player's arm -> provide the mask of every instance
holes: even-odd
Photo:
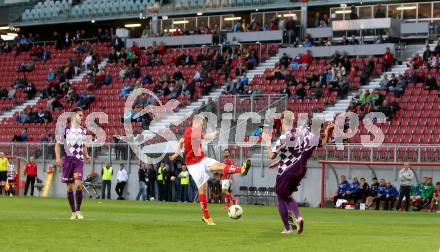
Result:
[[[87,146],[84,145],[83,149],[84,155],[84,157],[86,161],[90,161],[91,159],[91,158],[88,153],[88,149]]]
[[[56,142],[55,147],[56,164],[56,165],[60,167],[61,165],[61,147],[60,143]]]
[[[268,148],[268,158],[272,160],[276,158],[277,154],[278,153],[274,152],[272,148],[271,137],[268,133],[264,131],[262,134],[262,139],[264,143],[265,143]],[[277,141],[277,145],[280,145],[279,140]]]
[[[175,153],[168,158],[171,160],[175,160],[180,154],[182,146],[184,143],[184,138],[181,138],[178,142],[177,146],[176,147]]]
[[[206,134],[202,134],[202,139],[207,140],[211,140],[216,139],[219,133],[219,131],[218,130],[214,130],[216,131]]]

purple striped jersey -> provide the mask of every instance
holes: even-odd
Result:
[[[86,129],[82,127],[74,128],[71,127],[71,125],[67,125],[64,131],[64,156],[72,156],[82,161],[84,160],[84,151],[85,146],[84,144],[86,140]]]
[[[296,174],[305,174],[307,167],[307,161],[312,154],[314,149],[319,143],[320,139],[319,135],[312,133],[310,127],[299,127],[291,130],[281,135],[272,149],[272,152],[278,154],[280,160],[278,166],[278,175],[281,175],[287,171],[287,170],[294,169],[297,171],[290,171]]]

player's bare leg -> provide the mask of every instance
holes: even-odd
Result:
[[[209,214],[208,210],[208,206],[206,194],[206,183],[204,184],[198,188],[199,196],[199,200],[203,215],[202,217],[202,221],[206,223],[208,225],[215,225],[215,224]]]

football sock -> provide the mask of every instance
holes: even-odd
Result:
[[[76,200],[76,211],[80,211],[82,200],[82,190],[76,190],[75,194]]]
[[[237,166],[233,165],[229,165],[225,166],[225,167],[223,171],[224,174],[241,173],[242,167]]]
[[[277,205],[281,219],[284,225],[285,229],[286,230],[290,230],[291,228],[289,224],[288,219],[289,215],[287,207],[287,202],[283,199],[279,197],[278,198],[278,205]]]
[[[224,198],[224,200],[227,206],[228,205],[230,204],[230,199],[229,195],[225,195]]]
[[[230,200],[235,204],[236,204],[237,200],[235,197],[234,198],[231,192],[229,195]]]
[[[208,206],[206,196],[205,194],[199,194],[199,200],[201,207],[203,215],[205,219],[209,219],[210,217],[208,210]]]
[[[297,219],[301,217],[302,217],[297,204],[296,200],[292,198],[290,198],[287,202],[287,207],[289,212],[292,213],[292,211]]]
[[[75,212],[75,204],[74,195],[73,191],[68,191],[67,194],[67,198],[72,212]]]

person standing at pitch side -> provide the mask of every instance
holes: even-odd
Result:
[[[410,167],[409,163],[405,162],[407,163],[404,163],[404,168],[403,168],[399,171],[399,175],[398,178],[400,182],[399,199],[398,204],[397,202],[396,210],[399,211],[401,207],[403,199],[404,196],[405,198],[405,210],[409,212],[410,201],[411,185],[412,187],[415,176],[414,173]]]

